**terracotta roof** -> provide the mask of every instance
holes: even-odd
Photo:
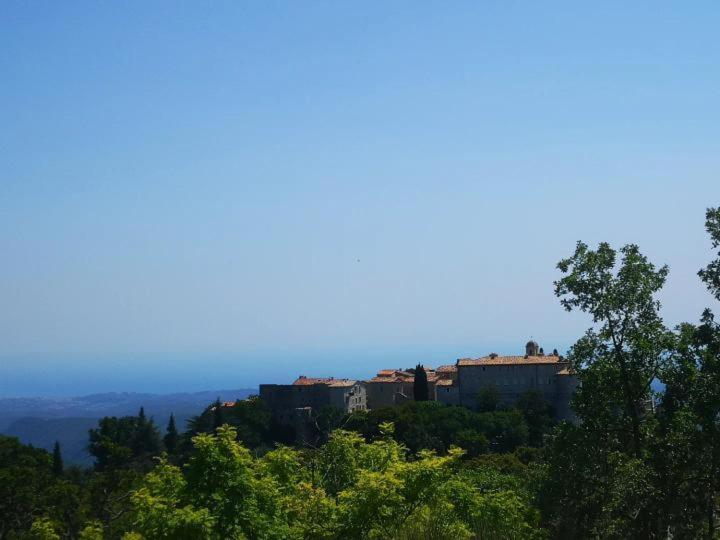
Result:
[[[328,382],[327,385],[331,387],[349,387],[353,386],[358,383],[356,380],[346,379],[335,379]]]
[[[414,377],[410,376],[411,377],[401,376],[395,376],[391,377],[375,377],[365,382],[372,383],[406,383],[408,384],[414,382]]]
[[[435,372],[440,373],[450,373],[455,372],[457,371],[457,367],[458,366],[450,364],[452,365],[442,365],[435,369]]]
[[[456,362],[458,366],[474,366],[497,365],[517,365],[540,364],[557,364],[566,362],[561,356],[546,355],[544,356],[488,356],[475,359],[469,358],[460,359]]]
[[[394,376],[377,376],[365,382],[372,383],[397,383],[410,384],[414,383],[414,377],[412,374],[408,374],[401,372],[401,374]],[[427,379],[429,383],[435,382],[439,380],[438,376],[433,372],[429,372],[431,373],[427,373]]]
[[[451,386],[454,384],[455,384],[453,380],[449,379],[441,379],[437,381],[436,385],[439,386]]]
[[[411,373],[400,369],[395,370],[393,369],[384,369],[377,372],[376,378],[395,378],[399,377],[411,379],[415,376]]]
[[[576,374],[575,371],[568,367],[563,368],[563,369],[556,373],[556,375],[574,375]]]
[[[353,386],[357,381],[348,379],[324,378],[316,378],[301,376],[292,383],[296,386],[306,386],[320,384],[324,384],[331,387],[346,387]]]

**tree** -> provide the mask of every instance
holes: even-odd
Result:
[[[626,245],[619,250],[622,258],[618,268],[617,253],[607,243],[601,243],[596,251],[590,250],[586,244],[578,242],[574,255],[559,262],[557,267],[566,276],[555,282],[555,292],[566,311],[579,310],[589,314],[596,327],[589,330],[571,349],[570,359],[581,379],[589,374],[599,386],[584,385],[578,393],[580,399],[576,399],[576,412],[585,423],[598,419],[603,422],[612,418],[613,426],[601,426],[616,429],[624,447],[629,447],[635,456],[639,457],[643,448],[645,434],[642,425],[650,399],[651,383],[659,374],[669,342],[669,336],[659,315],[660,304],[655,296],[664,284],[668,273],[667,265],[658,269],[643,256],[636,245]],[[598,406],[608,414],[598,416]]]
[[[167,452],[172,455],[176,452],[178,445],[178,439],[179,437],[175,422],[174,415],[171,413],[169,421],[167,427],[166,433],[163,439],[164,445]]]
[[[59,441],[55,441],[53,449],[53,455],[52,468],[54,476],[61,476],[63,473],[63,463]]]
[[[153,421],[146,419],[143,409],[138,417],[131,416],[123,417],[105,417],[100,420],[97,428],[89,430],[89,452],[96,460],[96,469],[101,471],[109,469],[115,469],[131,467],[146,469],[152,465],[152,458],[160,454],[161,444],[160,435]]]
[[[716,258],[698,273],[701,279],[716,299],[720,301],[720,251],[718,251]],[[711,238],[712,249],[716,249],[720,247],[720,207],[715,208],[709,208],[706,213],[706,229]]]
[[[213,405],[213,431],[217,430],[221,426],[226,422],[224,422],[223,405],[218,396]]]
[[[528,441],[529,445],[538,447],[542,445],[543,438],[550,430],[554,424],[552,407],[538,390],[529,390],[521,395],[518,401],[517,406],[522,413],[528,426]]]
[[[635,538],[649,538],[657,525],[658,516],[655,471],[650,460],[655,423],[651,408],[652,396],[651,384],[667,364],[672,340],[659,315],[660,304],[656,297],[668,274],[667,266],[656,269],[634,244],[622,247],[619,254],[604,242],[595,251],[579,241],[572,256],[559,262],[557,267],[564,275],[555,285],[555,292],[566,311],[578,310],[588,314],[594,325],[570,350],[569,358],[581,382],[572,403],[579,425],[564,424],[551,440],[546,453],[548,477],[540,492],[547,518],[552,525],[556,536],[605,536]]]
[[[720,329],[710,309],[705,309],[698,326],[684,323],[678,329],[676,342],[670,364],[663,374],[663,381],[666,385],[659,414],[659,443],[656,450],[662,492],[664,497],[663,512],[666,528],[677,536],[715,538],[717,529],[718,499],[720,495],[720,375]],[[720,251],[715,259],[705,268],[698,275],[716,299],[720,300]],[[720,246],[720,208],[710,208],[706,215],[706,229],[710,236],[713,250]]]
[[[44,450],[20,443],[16,438],[0,435],[0,538],[28,538],[27,534],[33,523],[37,523],[30,537],[42,538],[44,533],[47,538],[52,538],[50,532],[65,537],[76,537],[80,523],[84,520],[87,509],[81,496],[79,486],[73,485],[64,477],[53,475],[53,462],[52,455]]]
[[[483,412],[491,412],[496,411],[501,401],[499,389],[494,384],[481,389],[476,399],[478,411]]]
[[[414,401],[429,401],[429,394],[427,374],[422,364],[418,364],[415,369],[413,387]]]

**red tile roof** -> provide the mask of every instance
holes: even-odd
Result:
[[[400,383],[411,384],[414,380],[414,376],[393,376],[389,377],[383,376],[377,376],[365,382],[372,383]]]
[[[442,365],[435,369],[436,374],[437,373],[452,373],[457,371],[457,366],[455,365],[449,364],[451,365]]]
[[[292,383],[296,386],[306,386],[319,384],[323,384],[332,387],[346,387],[353,386],[357,381],[348,379],[324,378],[316,378],[301,376]]]
[[[477,366],[500,365],[517,365],[540,364],[551,364],[566,363],[565,359],[559,356],[549,355],[543,356],[488,356],[475,359],[469,358],[459,359],[456,366]]]

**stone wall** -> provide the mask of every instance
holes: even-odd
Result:
[[[558,363],[548,364],[526,364],[492,365],[482,366],[478,365],[458,366],[458,384],[459,404],[474,409],[477,405],[477,396],[482,389],[494,386],[498,390],[502,405],[514,405],[523,393],[531,390],[536,390],[555,408],[556,416],[560,419],[567,419],[569,414],[569,402],[573,392],[576,378],[572,375],[558,375],[559,372],[567,367],[565,363]]]
[[[458,405],[460,404],[458,387],[457,383],[450,385],[436,385],[436,397],[437,401],[444,403],[448,405]]]
[[[264,384],[260,385],[260,397],[273,415],[280,423],[291,425],[296,422],[296,409],[308,408],[313,412],[317,412],[327,407],[334,407],[346,412],[357,410],[366,410],[367,402],[365,387],[363,383],[358,382],[350,386],[335,386],[324,384],[292,385]]]
[[[402,402],[413,399],[413,382],[406,382],[366,381],[367,397],[367,407],[370,409],[376,409],[389,406],[393,406]]]

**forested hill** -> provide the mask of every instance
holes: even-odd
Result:
[[[187,419],[201,413],[205,407],[219,397],[223,401],[234,401],[258,392],[255,388],[243,388],[185,393],[163,394],[141,393],[105,393],[76,397],[53,398],[49,397],[15,398],[0,398],[0,433],[18,437],[21,442],[45,449],[51,450],[56,439],[61,444],[65,460],[69,463],[88,465],[92,462],[86,450],[89,429],[96,427],[98,419],[107,416],[125,416],[137,414],[140,407],[144,407],[148,415],[154,418],[157,425],[165,427],[171,413],[175,415],[178,425],[182,427]]]

